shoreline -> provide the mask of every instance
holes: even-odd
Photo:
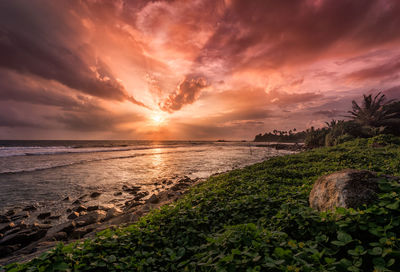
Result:
[[[38,203],[28,203],[24,205],[15,205],[3,210],[0,214],[0,265],[16,262],[23,262],[38,256],[43,252],[54,247],[59,242],[69,243],[89,237],[93,237],[96,232],[112,227],[118,227],[136,222],[142,216],[154,209],[173,202],[180,198],[187,190],[211,177],[249,166],[245,164],[241,166],[237,165],[228,170],[214,173],[207,177],[192,178],[185,176],[172,175],[164,178],[152,179],[150,183],[133,185],[121,183],[107,190],[100,188],[93,188],[79,194],[70,193],[59,198],[54,204]],[[270,156],[249,165],[271,159],[276,156]],[[292,154],[299,150],[287,150]],[[280,149],[270,146],[269,148]]]
[[[90,206],[86,207],[84,198],[88,197],[87,194],[80,197],[70,203],[70,208],[67,209],[68,216],[68,220],[59,224],[56,222],[51,225],[51,218],[50,213],[40,213],[37,217],[37,221],[31,224],[26,224],[24,220],[30,216],[29,212],[36,210],[33,205],[27,206],[21,209],[20,207],[10,210],[6,213],[0,216],[0,243],[5,237],[9,240],[6,244],[0,245],[0,266],[16,262],[26,262],[53,248],[60,242],[67,244],[83,239],[94,237],[96,233],[109,228],[114,228],[123,227],[133,223],[151,211],[165,205],[170,204],[181,198],[190,188],[210,178],[198,178],[192,179],[186,176],[171,181],[166,179],[159,183],[167,183],[171,186],[162,191],[152,194],[146,191],[140,191],[140,186],[124,186],[122,190],[132,195],[132,199],[126,201],[123,209],[107,204]],[[92,195],[95,196],[100,193],[92,191]],[[115,192],[114,195],[119,196],[121,192]],[[69,196],[62,201],[70,201]],[[58,215],[52,218],[57,220],[60,216]],[[214,173],[211,177],[223,173]],[[26,243],[21,245],[22,242]]]
[[[122,210],[113,205],[98,205],[96,209],[92,206],[84,207],[85,201],[81,199],[88,197],[87,193],[81,196],[72,201],[67,197],[62,201],[71,201],[70,207],[66,212],[73,214],[76,210],[76,217],[60,224],[53,224],[49,226],[49,221],[40,219],[44,224],[36,222],[32,224],[25,224],[24,219],[29,216],[29,211],[33,208],[32,204],[23,208],[19,207],[13,208],[20,212],[15,214],[18,218],[14,223],[11,217],[4,214],[0,214],[0,242],[7,236],[2,233],[3,231],[8,235],[15,235],[21,232],[23,236],[28,231],[43,233],[40,238],[33,237],[34,240],[20,248],[13,249],[14,245],[0,245],[0,267],[13,263],[25,263],[56,247],[60,243],[68,244],[95,237],[97,233],[107,229],[114,229],[131,225],[150,212],[161,207],[175,202],[184,196],[190,189],[212,177],[228,173],[235,170],[241,169],[248,166],[244,166],[240,168],[235,168],[221,172],[217,172],[205,178],[196,178],[192,179],[186,176],[167,179],[162,180],[159,184],[164,184],[173,185],[163,190],[151,195],[146,191],[140,191],[140,186],[123,186],[122,190],[129,192],[134,196],[131,200],[126,201],[126,206]],[[11,250],[3,256],[7,247]],[[120,191],[113,194],[119,196]],[[7,227],[8,224],[12,224],[12,227]],[[88,221],[82,222],[82,218]],[[264,160],[268,160],[274,157],[271,157]],[[91,194],[96,194],[99,192],[94,192]],[[21,217],[21,212],[25,215]],[[52,216],[46,216],[47,219]]]

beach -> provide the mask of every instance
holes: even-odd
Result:
[[[132,222],[132,213],[141,210],[140,214],[146,214],[149,208],[145,204],[158,205],[176,200],[191,186],[214,174],[242,167],[276,156],[293,153],[295,151],[281,150],[257,145],[247,142],[178,142],[122,141],[2,141],[0,151],[0,203],[1,227],[6,229],[1,233],[4,237],[22,232],[30,232],[24,243],[10,242],[8,247],[0,252],[3,258],[13,254],[19,250],[23,250],[16,257],[46,247],[48,243],[38,247],[36,242],[51,241],[68,241],[88,236],[106,226]],[[79,219],[86,219],[74,232],[65,230],[70,223]]]

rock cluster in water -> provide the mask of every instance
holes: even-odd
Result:
[[[86,198],[98,198],[102,192],[92,192],[88,195],[86,194],[73,201],[69,197],[63,198],[63,202],[72,202],[64,215],[67,221],[60,224],[59,219],[62,215],[49,212],[42,212],[37,214],[38,207],[35,205],[30,205],[23,208],[18,208],[12,209],[0,216],[0,264],[4,264],[16,261],[23,261],[34,257],[38,255],[42,252],[52,247],[59,241],[67,242],[86,237],[90,237],[100,230],[133,222],[151,210],[169,202],[174,201],[179,197],[193,184],[199,180],[186,177],[174,180],[175,181],[165,179],[156,183],[166,189],[157,193],[151,194],[147,191],[141,191],[141,186],[131,186],[125,185],[120,189],[130,197],[122,208],[111,204],[85,206]],[[30,224],[26,223],[27,219],[32,219],[32,215],[36,217],[36,222]],[[118,196],[122,195],[122,191],[116,191],[113,196]]]

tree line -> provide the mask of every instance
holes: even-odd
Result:
[[[352,102],[352,110],[348,111],[347,120],[334,120],[327,122],[324,127],[315,129],[313,126],[305,131],[296,132],[296,129],[285,131],[281,131],[275,130],[271,133],[260,134],[256,135],[254,141],[269,141],[292,142],[304,142],[307,148],[312,148],[324,146],[332,146],[356,138],[366,138],[376,136],[382,134],[390,134],[400,136],[400,101],[396,100],[387,100],[384,94],[380,92],[376,96],[368,95],[363,95],[363,99],[360,105],[354,99]]]

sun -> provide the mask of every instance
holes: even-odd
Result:
[[[165,120],[165,119],[161,114],[157,113],[158,114],[155,114],[151,116],[151,120],[152,120],[154,124],[158,125],[162,124]]]

